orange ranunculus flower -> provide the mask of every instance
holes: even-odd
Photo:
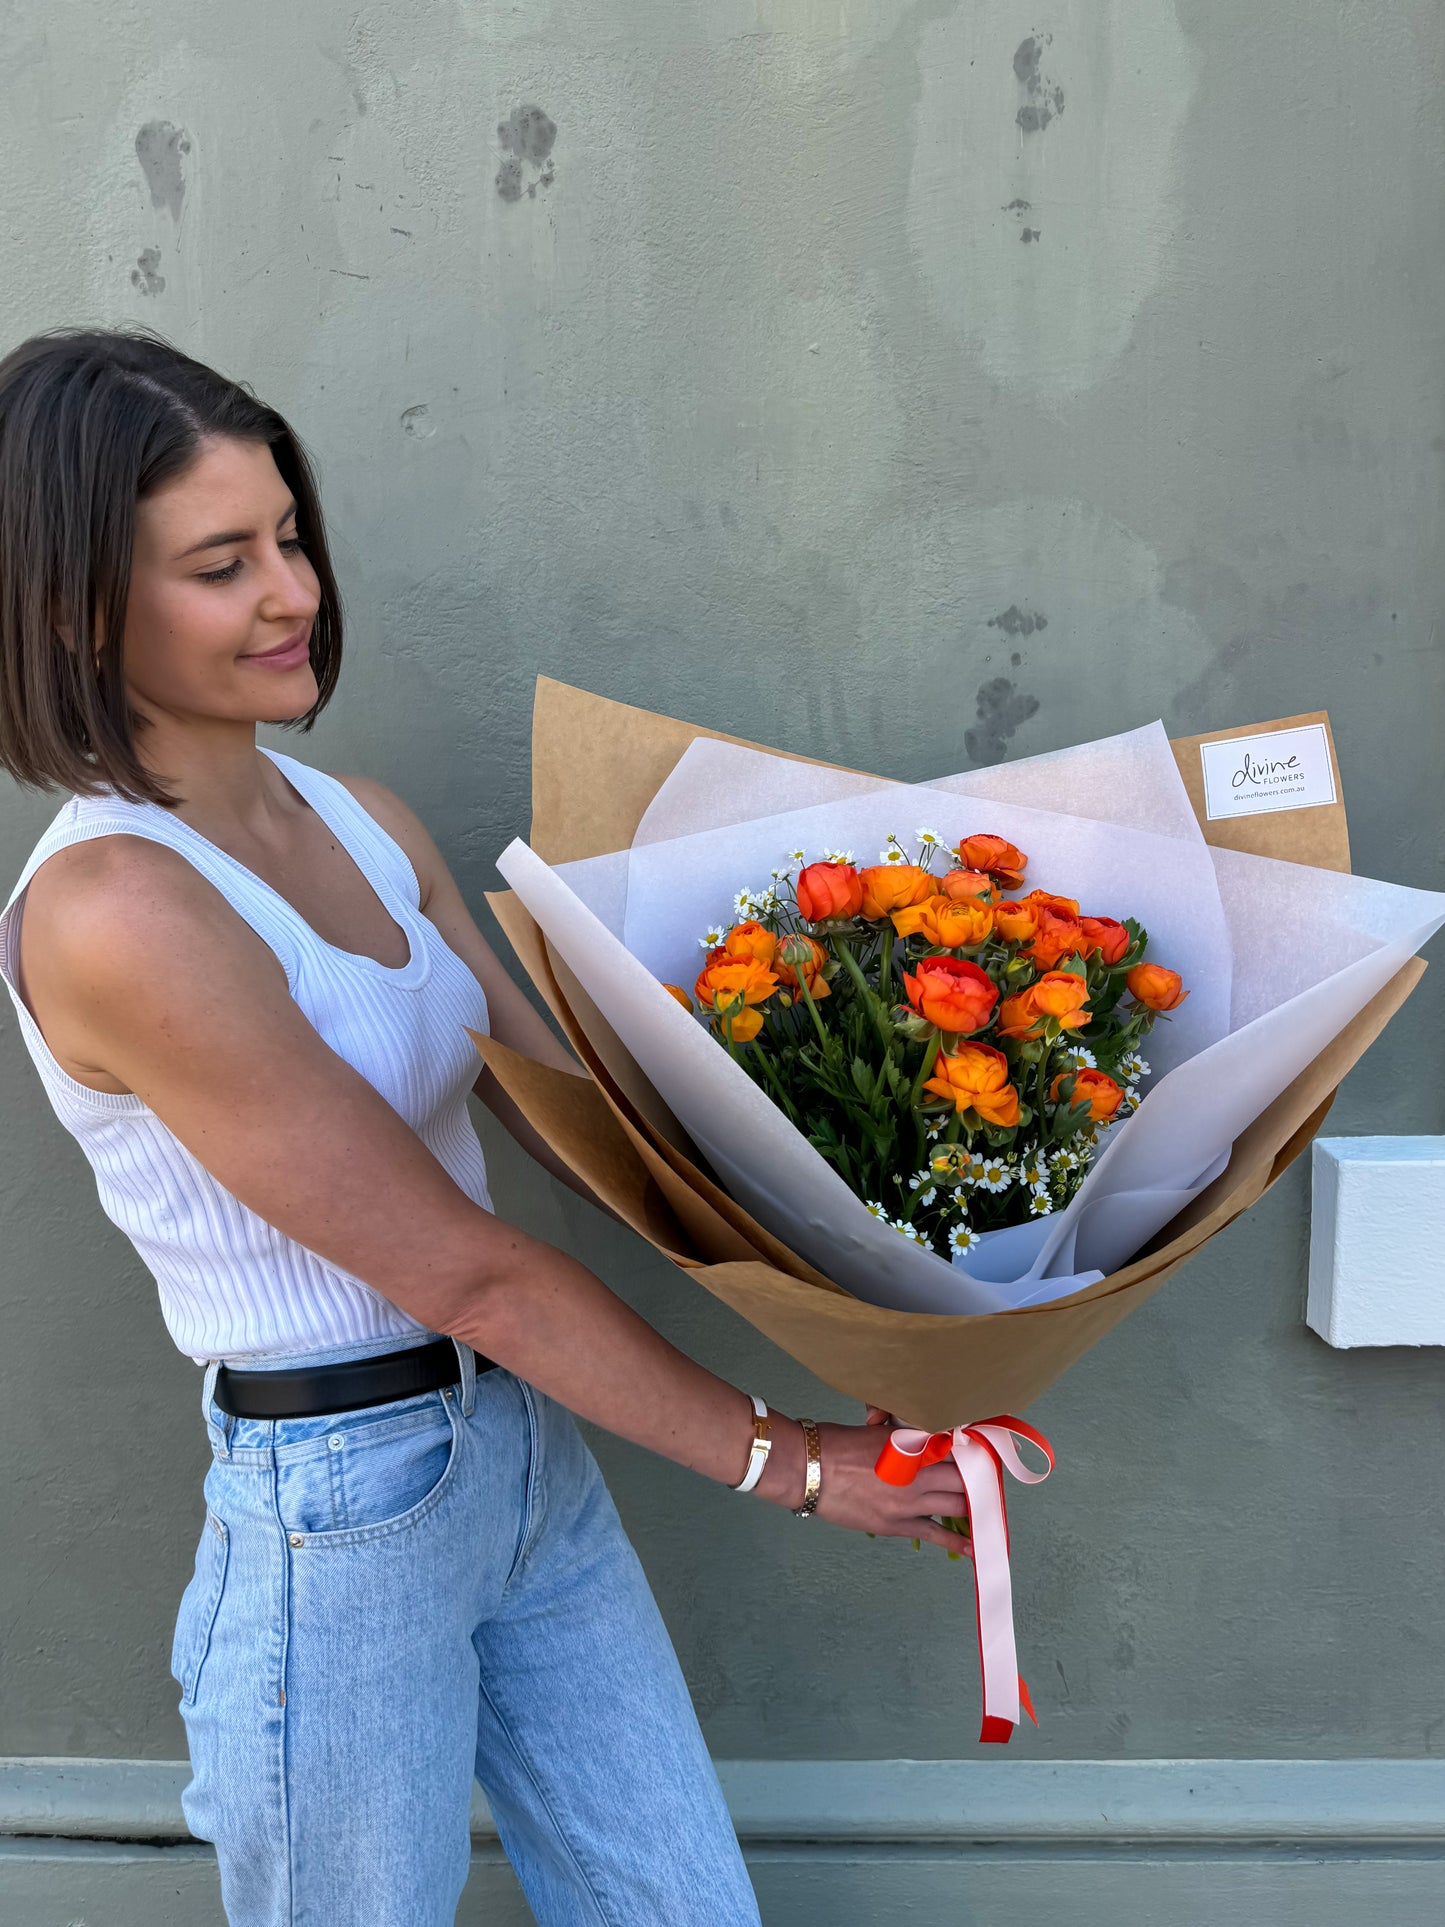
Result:
[[[994,880],[984,871],[975,869],[956,868],[948,870],[941,880],[941,890],[943,895],[954,901],[991,897],[994,887]]]
[[[1038,979],[1024,994],[1040,1016],[1055,1019],[1063,1030],[1080,1029],[1090,1021],[1091,1014],[1087,1007],[1088,987],[1085,979],[1066,972],[1049,972]]]
[[[1028,858],[1013,845],[997,835],[984,833],[966,837],[958,847],[958,859],[962,867],[982,871],[993,877],[1003,889],[1019,888]]]
[[[728,932],[721,947],[732,960],[754,959],[766,968],[772,968],[777,944],[777,937],[756,920],[747,920],[732,927]]]
[[[903,979],[911,1008],[940,1030],[953,1033],[969,1033],[982,1028],[992,1014],[999,995],[997,987],[982,969],[968,960],[948,956],[923,958]]]
[[[1037,931],[1027,954],[1035,966],[1044,971],[1053,971],[1065,957],[1083,953],[1086,940],[1081,925],[1076,916],[1068,914],[1056,906],[1061,900],[1035,902],[1038,919]]]
[[[733,959],[721,948],[710,953],[694,987],[698,1002],[719,1016],[730,1016],[733,1039],[742,1042],[749,1041],[757,1035],[762,1026],[762,1013],[755,1008],[778,990],[778,980],[772,971],[754,958]]]
[[[921,934],[927,942],[941,948],[954,949],[981,944],[992,931],[992,911],[989,905],[971,897],[956,901],[935,895],[921,903],[893,913],[892,920],[899,937]]]
[[[840,921],[857,917],[861,906],[862,888],[857,870],[851,864],[819,862],[807,866],[799,873],[795,886],[795,893],[801,915],[809,922]]]
[[[1116,964],[1129,948],[1130,934],[1121,922],[1107,917],[1082,916],[1079,920],[1086,944],[1083,954],[1088,955],[1097,952],[1105,965]]]
[[[673,999],[679,1003],[690,1015],[693,1011],[692,1001],[684,990],[674,984],[664,983],[663,987]]]
[[[1126,986],[1139,1003],[1156,1012],[1167,1012],[1177,1007],[1190,994],[1182,988],[1182,980],[1179,974],[1160,965],[1146,962],[1137,965],[1127,973]]]
[[[1008,1060],[1002,1052],[986,1044],[964,1043],[953,1053],[940,1053],[932,1075],[923,1089],[952,1101],[957,1111],[972,1109],[986,1122],[1009,1129],[1019,1122],[1019,1097],[1010,1079]]]
[[[868,921],[879,922],[891,916],[893,912],[922,902],[937,892],[937,880],[928,872],[914,865],[900,863],[870,866],[858,873],[862,889],[861,916]]]
[[[1028,1040],[1042,1035],[1046,1019],[1035,1008],[1029,990],[1023,990],[1004,999],[999,1007],[997,1030],[999,1035],[1016,1040]]]
[[[1090,1067],[1082,1067],[1076,1071],[1063,1073],[1053,1079],[1050,1089],[1051,1102],[1060,1103],[1063,1085],[1072,1078],[1072,1094],[1067,1101],[1072,1107],[1088,1103],[1091,1122],[1103,1122],[1114,1116],[1123,1100],[1124,1093],[1118,1083],[1106,1073]]]
[[[800,977],[810,997],[816,1002],[831,995],[831,988],[822,971],[829,960],[828,952],[816,940],[801,934],[786,937],[780,942],[773,967],[782,983],[792,988],[798,988]]]
[[[1036,888],[1020,901],[1051,907],[1060,913],[1076,918],[1080,915],[1080,907],[1078,901],[1064,897]]]
[[[1037,906],[1031,901],[1007,899],[994,906],[994,924],[996,934],[1008,943],[1030,943],[1037,933],[1039,919]]]

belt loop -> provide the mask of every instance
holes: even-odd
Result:
[[[475,1399],[476,1357],[472,1348],[458,1339],[454,1339],[460,1370],[460,1407],[463,1418],[468,1418],[472,1415]]]
[[[221,1425],[216,1423],[212,1415],[214,1389],[221,1361],[214,1359],[208,1361],[204,1376],[202,1396],[202,1411],[214,1453],[219,1459],[228,1459],[230,1454],[229,1437],[233,1420],[229,1414],[221,1414]]]

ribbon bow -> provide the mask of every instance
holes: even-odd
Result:
[[[879,1479],[896,1486],[910,1485],[921,1469],[951,1457],[958,1467],[966,1494],[974,1575],[983,1708],[981,1742],[1007,1743],[1024,1710],[1038,1724],[1026,1684],[1018,1671],[1013,1619],[1008,1533],[1003,1478],[1004,1468],[1023,1484],[1041,1483],[1053,1468],[1055,1455],[1047,1439],[1027,1423],[1007,1415],[933,1434],[901,1427],[891,1430],[874,1468]],[[1047,1465],[1033,1472],[1020,1457],[1015,1439],[1028,1440],[1044,1454]]]

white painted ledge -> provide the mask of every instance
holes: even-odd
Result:
[[[722,1761],[718,1769],[739,1836],[748,1845],[807,1842],[821,1845],[1031,1843],[1099,1847],[1123,1842],[1187,1846],[1377,1846],[1399,1842],[1445,1850],[1445,1760],[1356,1759],[1335,1761],[1225,1760],[1093,1761]],[[0,1758],[0,1836],[97,1841],[175,1841],[187,1837],[179,1797],[190,1772],[185,1762],[104,1759]],[[480,1843],[496,1840],[491,1817],[479,1796],[473,1811],[473,1836]]]
[[[1334,1347],[1445,1345],[1445,1137],[1317,1138],[1312,1148],[1312,1201],[1307,1324]]]

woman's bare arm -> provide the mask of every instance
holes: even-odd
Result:
[[[722,1482],[742,1477],[752,1433],[751,1407],[740,1392],[680,1353],[573,1258],[492,1216],[467,1197],[390,1105],[323,1041],[294,1002],[275,956],[211,886],[175,852],[132,837],[107,837],[63,853],[61,869],[27,906],[24,933],[28,981],[45,987],[44,1010],[61,1010],[76,1054],[141,1097],[200,1163],[242,1202],[294,1240],[362,1280],[430,1328],[455,1335],[602,1427]],[[844,1525],[957,1545],[928,1515],[958,1510],[960,1481],[949,1464],[900,1491],[871,1477],[878,1435],[864,1427],[828,1426],[822,1515]],[[759,1493],[780,1503],[797,1503],[803,1486],[802,1440],[795,1425],[782,1423]]]

